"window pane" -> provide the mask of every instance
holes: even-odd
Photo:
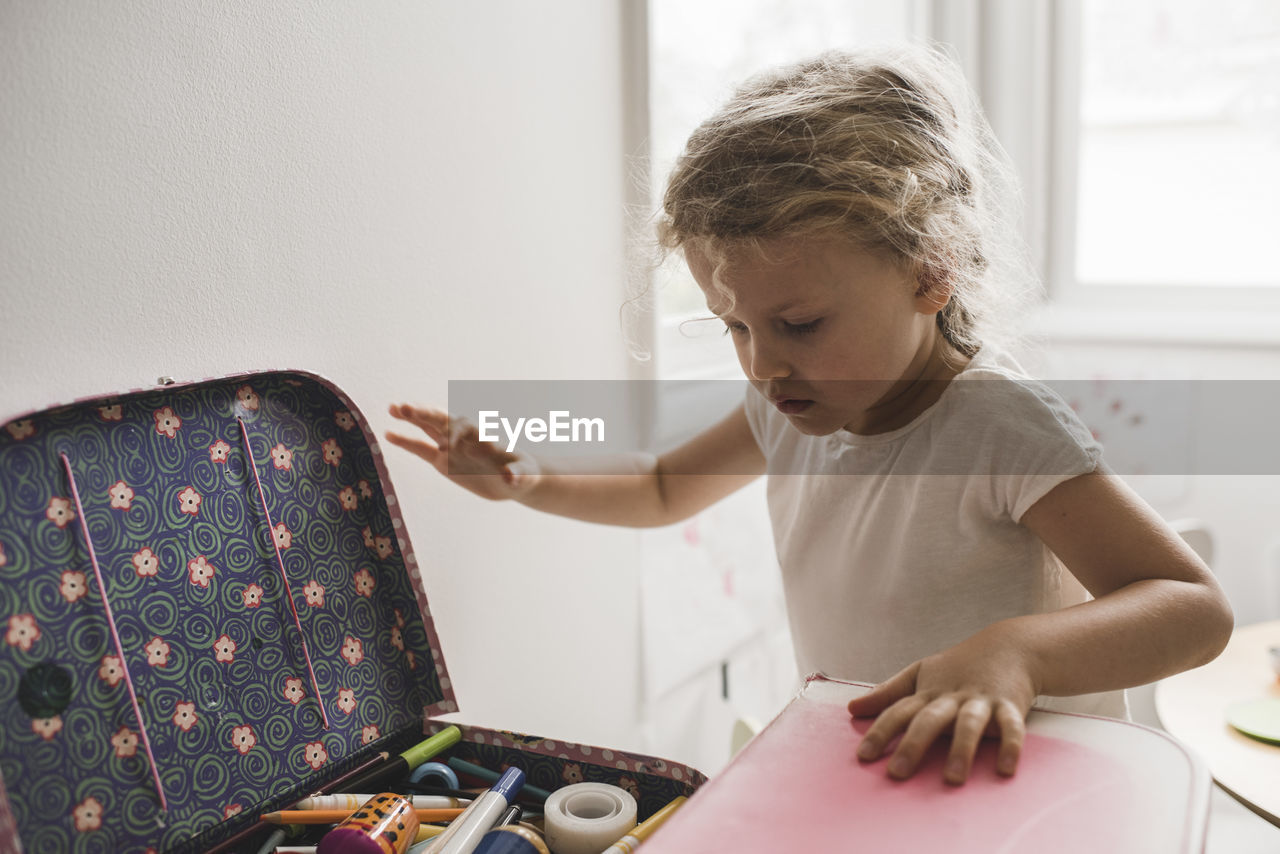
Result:
[[[666,179],[690,132],[728,97],[735,86],[750,75],[774,65],[801,60],[824,50],[903,40],[913,33],[915,0],[674,0],[650,0],[650,105],[655,207],[660,201]],[[668,320],[706,314],[703,298],[681,263],[670,265],[657,276],[659,314]],[[698,337],[698,325],[718,338],[719,324],[685,324],[684,335]]]
[[[1280,285],[1272,248],[1280,232],[1280,4],[1270,0],[1087,0],[1084,4],[1076,268],[1080,282],[1100,284],[1206,285]]]

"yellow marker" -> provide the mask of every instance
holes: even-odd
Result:
[[[448,827],[432,824],[421,824],[418,829],[415,839],[415,844],[421,842],[439,835],[445,831]]]
[[[603,854],[632,854],[640,844],[671,816],[687,799],[685,796],[678,796],[638,826],[607,849]]]

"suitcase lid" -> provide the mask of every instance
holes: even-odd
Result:
[[[1034,852],[1041,854],[1072,854],[1083,851],[1120,851],[1136,854],[1192,854],[1204,848],[1212,780],[1201,760],[1166,733],[1115,719],[1035,709],[1028,715],[1026,739],[1016,774],[1005,778],[994,771],[998,740],[983,740],[968,781],[958,788],[942,781],[948,747],[944,741],[934,742],[916,774],[904,782],[888,778],[884,760],[865,764],[856,758],[857,735],[871,726],[871,718],[850,719],[846,704],[873,686],[813,675],[799,694],[725,769],[699,791],[644,847],[645,854],[680,854],[691,851],[773,852],[830,850],[834,847],[871,851]],[[760,792],[768,792],[768,808],[763,810]]]
[[[394,736],[457,707],[407,530],[375,437],[356,405],[329,381],[305,371],[269,371],[170,385],[78,401],[9,420],[0,429],[0,668],[0,831],[13,822],[29,850],[91,833],[94,850],[142,850],[141,840],[160,838],[166,848],[224,820],[354,767]],[[91,543],[107,594],[104,601],[88,549]]]

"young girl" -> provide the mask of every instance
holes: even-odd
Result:
[[[750,385],[744,405],[687,444],[658,457],[635,455],[619,475],[616,462],[563,464],[510,453],[478,440],[476,428],[433,410],[397,404],[390,413],[423,429],[428,440],[387,435],[474,493],[592,522],[652,527],[681,521],[764,474],[799,670],[881,684],[848,706],[854,716],[877,716],[856,751],[863,761],[877,760],[900,735],[886,771],[895,778],[910,777],[935,739],[952,733],[945,780],[962,784],[984,733],[1000,737],[997,771],[1012,775],[1019,758],[1026,716],[1033,703],[1124,717],[1124,690],[1206,662],[1224,648],[1233,614],[1210,572],[1158,515],[1101,466],[1101,449],[1070,409],[993,345],[997,309],[1027,281],[1002,260],[1000,154],[956,67],[935,51],[906,49],[890,55],[829,55],[752,80],[693,134],[669,181],[659,233],[664,246],[681,251],[712,312],[724,322]]]

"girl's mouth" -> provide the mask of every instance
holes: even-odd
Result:
[[[775,405],[780,412],[787,415],[798,414],[805,411],[813,405],[814,401],[810,400],[792,399],[779,399],[774,401]]]

